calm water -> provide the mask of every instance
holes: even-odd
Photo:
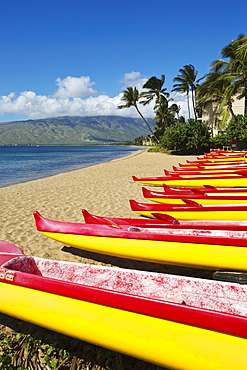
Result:
[[[17,147],[0,146],[0,188],[37,179],[38,179],[65,172],[86,167],[105,162],[129,155],[143,148],[126,146],[41,146],[15,146]]]

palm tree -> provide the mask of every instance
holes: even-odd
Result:
[[[123,95],[121,99],[122,100],[126,102],[124,105],[120,105],[119,104],[118,109],[128,108],[133,106],[136,110],[143,120],[154,137],[158,144],[160,144],[160,142],[159,140],[154,133],[147,121],[144,117],[140,111],[138,107],[138,104],[140,96],[139,92],[136,87],[127,87],[127,88],[123,93]]]
[[[247,133],[239,123],[237,118],[233,110],[232,105],[234,100],[233,97],[237,94],[238,90],[238,86],[233,83],[235,78],[232,74],[224,71],[219,71],[213,64],[211,67],[211,72],[206,76],[204,81],[197,89],[197,106],[204,107],[210,103],[214,108],[215,116],[222,115],[222,127],[226,122],[230,113],[236,125],[247,135]]]
[[[235,40],[231,43],[234,48],[235,48],[235,52],[237,56],[241,59],[246,59],[247,57],[247,36],[241,35],[240,35],[238,39]]]
[[[235,93],[238,99],[245,98],[245,102],[247,102],[247,39],[244,35],[240,35],[237,39],[233,41],[222,49],[221,54],[223,58],[229,58],[229,61],[218,59],[214,60],[211,65],[211,69],[222,72],[231,79],[234,86]],[[245,106],[245,113],[247,112],[246,105]]]
[[[186,93],[187,97],[187,99],[189,118],[190,118],[189,94],[190,90],[191,91],[192,101],[192,103],[194,114],[195,119],[197,119],[195,99],[196,82],[196,78],[198,74],[198,72],[192,64],[188,64],[190,65],[186,65],[179,70],[180,74],[172,80],[179,83],[175,84],[174,83],[174,87],[172,91],[176,91],[182,93]]]
[[[149,79],[143,86],[144,89],[149,89],[149,91],[141,93],[141,97],[145,97],[147,99],[141,102],[144,106],[145,105],[149,104],[155,97],[155,103],[157,103],[157,102],[160,97],[161,96],[165,97],[169,97],[170,95],[163,86],[165,81],[165,75],[161,75],[161,79],[158,79],[158,78],[154,76]]]
[[[164,130],[168,127],[167,116],[168,104],[172,99],[170,98],[170,94],[166,91],[167,89],[163,87],[165,80],[165,75],[161,75],[161,79],[154,76],[149,79],[142,87],[149,90],[145,92],[142,92],[140,96],[146,98],[139,103],[145,105],[150,104],[155,99],[154,111],[156,114],[155,120],[158,119],[162,134],[163,134]],[[162,124],[162,129],[161,127]]]
[[[217,59],[212,62],[210,68],[211,72],[207,75],[205,80],[199,88],[197,96],[201,104],[206,103],[206,100],[213,102],[217,102],[221,115],[222,113],[223,118],[222,122],[226,121],[228,112],[230,113],[236,125],[247,135],[247,133],[239,123],[237,118],[233,111],[232,104],[235,96],[240,99],[244,97],[247,102],[247,54],[244,53],[244,49],[247,49],[247,45],[246,38],[242,35],[240,35],[237,40],[232,41],[231,43],[222,49],[221,54],[223,58],[229,58],[229,61],[221,59]]]
[[[155,133],[156,132],[157,133],[159,137],[163,136],[165,130],[176,122],[175,116],[179,111],[178,107],[175,103],[169,106],[169,100],[165,98],[165,97],[161,95],[156,101],[154,108],[155,115],[154,120],[156,121],[157,125]]]

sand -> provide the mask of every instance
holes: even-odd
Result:
[[[193,160],[197,157],[191,156],[187,157],[148,152],[144,150],[129,156],[106,163],[37,180],[11,186],[0,189],[0,203],[1,207],[0,218],[0,239],[14,244],[21,248],[25,254],[40,257],[79,262],[115,265],[119,265],[116,259],[87,252],[78,251],[73,248],[66,248],[60,243],[50,239],[39,233],[36,229],[32,212],[39,211],[44,217],[56,220],[70,222],[84,222],[81,212],[82,207],[94,214],[107,217],[122,217],[135,218],[139,216],[131,210],[129,204],[129,198],[141,202],[148,202],[142,195],[142,185],[135,183],[132,179],[132,174],[138,177],[159,176],[164,176],[164,169],[172,169],[172,165],[186,162],[186,159]]]

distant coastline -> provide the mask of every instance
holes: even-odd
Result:
[[[116,116],[89,116],[85,117],[75,116],[67,116],[63,117],[57,117],[41,119],[0,123],[0,145],[46,145],[63,145],[107,145],[127,143],[134,143],[135,139],[142,136],[145,137],[150,133],[143,121],[139,118]]]

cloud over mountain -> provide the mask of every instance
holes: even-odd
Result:
[[[89,76],[76,77],[68,76],[65,78],[56,78],[57,88],[52,95],[38,95],[32,91],[26,91],[16,94],[12,92],[8,95],[0,96],[0,114],[10,113],[15,114],[21,114],[25,115],[29,118],[43,118],[53,116],[84,116],[107,115],[119,115],[129,117],[138,117],[138,114],[134,108],[124,109],[120,110],[116,107],[124,102],[121,101],[122,93],[120,93],[114,97],[110,97],[105,94],[100,94],[91,87],[97,84],[92,81]],[[119,82],[122,90],[129,86],[136,87],[140,92],[143,85],[148,79],[139,72],[131,72],[125,74]],[[186,115],[187,108],[186,105],[186,97],[180,94],[172,94],[174,100],[180,107],[180,115]],[[152,104],[140,107],[143,115],[150,118],[154,116]]]

